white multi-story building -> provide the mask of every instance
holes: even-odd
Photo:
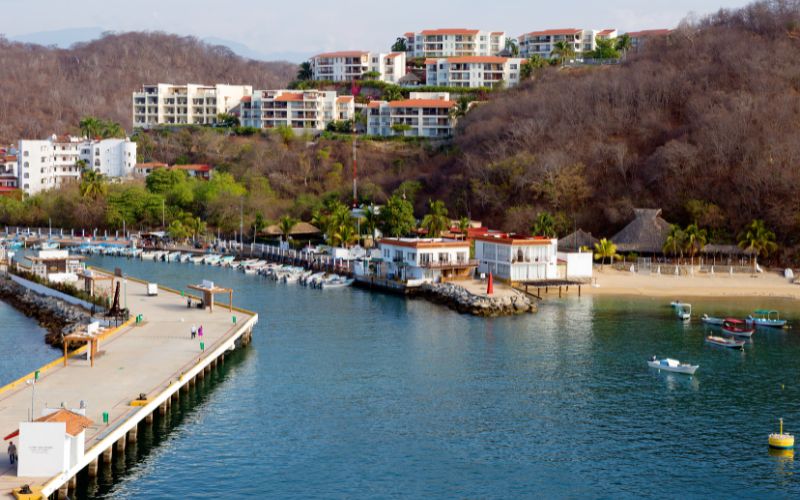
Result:
[[[478,271],[485,274],[492,273],[495,278],[509,282],[555,279],[559,278],[558,266],[557,239],[534,237],[520,237],[508,234],[474,236],[475,250],[475,257],[478,262]]]
[[[405,282],[410,285],[468,277],[475,267],[476,263],[470,260],[470,242],[462,240],[454,240],[442,238],[385,238],[378,241],[382,256],[382,263],[378,272],[378,276]]]
[[[466,56],[497,56],[505,48],[506,36],[504,32],[493,32],[470,29],[455,28],[453,29],[438,29],[424,30],[420,32],[408,32],[404,34],[406,41],[406,46],[409,57],[428,57],[432,58]]]
[[[555,29],[540,31],[536,31],[522,35],[518,39],[521,56],[527,58],[536,55],[546,59],[551,58],[557,42],[566,42],[574,50],[576,60],[583,59],[585,53],[595,50],[597,46],[596,39],[613,39],[617,37],[617,31],[613,29],[594,30],[589,29],[566,28],[568,29]]]
[[[520,80],[520,70],[523,59],[494,56],[466,56],[462,57],[440,58],[425,59],[426,75],[426,85],[433,86],[465,87],[474,88],[483,87],[492,88],[502,85],[510,87],[516,86]]]
[[[0,150],[0,187],[9,188],[18,188],[18,159],[15,151]]]
[[[455,118],[451,112],[456,103],[449,99],[449,93],[421,93],[412,92],[409,99],[396,101],[373,101],[369,103],[367,115],[367,134],[377,136],[391,136],[400,135],[418,137],[442,138],[452,136],[455,126]]]
[[[285,126],[298,131],[315,130],[320,131],[325,129],[330,122],[353,119],[355,114],[355,104],[353,96],[337,96],[336,91],[304,90],[264,90],[257,91],[243,99],[240,108],[240,121],[243,126],[265,129]]]
[[[374,72],[379,74],[378,79],[385,82],[396,83],[406,74],[406,53],[402,52],[382,53],[372,53],[365,51],[342,51],[318,54],[310,59],[314,81],[348,81],[361,79],[365,73]]]
[[[131,176],[136,162],[136,143],[127,139],[114,139],[90,140],[67,136],[53,136],[46,140],[20,140],[17,158],[18,185],[27,196],[44,190],[56,188],[66,183],[79,181],[82,169],[79,161],[85,162],[86,167],[101,173],[108,177],[114,178]]]
[[[134,128],[146,128],[159,125],[186,124],[208,125],[217,123],[217,114],[227,113],[239,103],[243,96],[252,94],[252,85],[229,85],[225,84],[207,85],[191,84],[183,85],[161,84],[144,85],[140,91],[133,92],[132,97],[133,108],[132,113]]]

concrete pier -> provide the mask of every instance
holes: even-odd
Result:
[[[41,487],[45,498],[53,493],[65,498],[70,488],[74,489],[76,475],[87,467],[89,477],[97,477],[100,455],[105,470],[112,462],[112,450],[124,455],[127,442],[133,448],[139,436],[138,423],[151,424],[156,412],[166,416],[173,401],[178,405],[182,389],[185,393],[198,377],[202,379],[228,350],[245,345],[258,318],[257,314],[242,310],[236,312],[237,320],[234,325],[227,309],[221,307],[212,312],[186,307],[186,300],[180,293],[160,288],[158,296],[147,296],[146,284],[128,277],[126,299],[132,317],[142,313],[145,321],[134,327],[131,322],[101,337],[93,368],[81,355],[69,359],[66,366],[56,360],[42,369],[35,387],[34,414],[39,417],[46,402],[64,402],[65,408],[78,408],[81,401],[87,402],[86,415],[95,423],[85,430],[85,452],[70,469],[54,477],[18,477],[15,466],[0,469],[0,498],[12,498],[11,489],[25,484]],[[31,406],[31,389],[23,379],[0,389],[0,431],[5,436],[17,430],[21,422],[27,421]],[[191,324],[203,325],[205,350],[201,350],[198,343],[190,338]],[[8,463],[4,446],[0,452],[0,463]],[[135,401],[144,393],[147,399]],[[104,413],[108,414],[108,422],[104,423]],[[40,367],[30,367],[32,372]]]

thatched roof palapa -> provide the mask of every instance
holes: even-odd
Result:
[[[617,247],[617,251],[622,252],[657,253],[662,253],[664,245],[667,239],[670,229],[670,224],[661,217],[661,209],[654,209],[634,208],[635,219],[610,239]]]
[[[591,233],[578,229],[578,230],[568,235],[563,237],[558,240],[558,250],[577,250],[583,247],[593,248],[594,244],[599,242],[598,238],[593,237]]]
[[[300,236],[321,234],[320,230],[311,224],[302,221],[295,224],[290,231],[290,236]],[[265,235],[276,236],[280,236],[282,233],[278,225],[269,225],[264,231]]]

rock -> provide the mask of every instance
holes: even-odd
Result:
[[[536,306],[528,297],[514,290],[511,296],[491,297],[473,295],[467,289],[454,283],[439,283],[437,284],[425,284],[420,287],[420,294],[434,302],[443,304],[462,313],[466,313],[478,316],[491,317],[506,315],[521,314],[536,311]]]

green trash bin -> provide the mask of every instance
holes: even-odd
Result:
[[[103,422],[104,424],[108,424],[109,420],[109,413],[107,412],[103,412]]]
[[[201,351],[204,351],[204,342],[201,341],[200,344]]]
[[[237,318],[236,316],[232,316],[232,323],[235,325],[237,322]]]

